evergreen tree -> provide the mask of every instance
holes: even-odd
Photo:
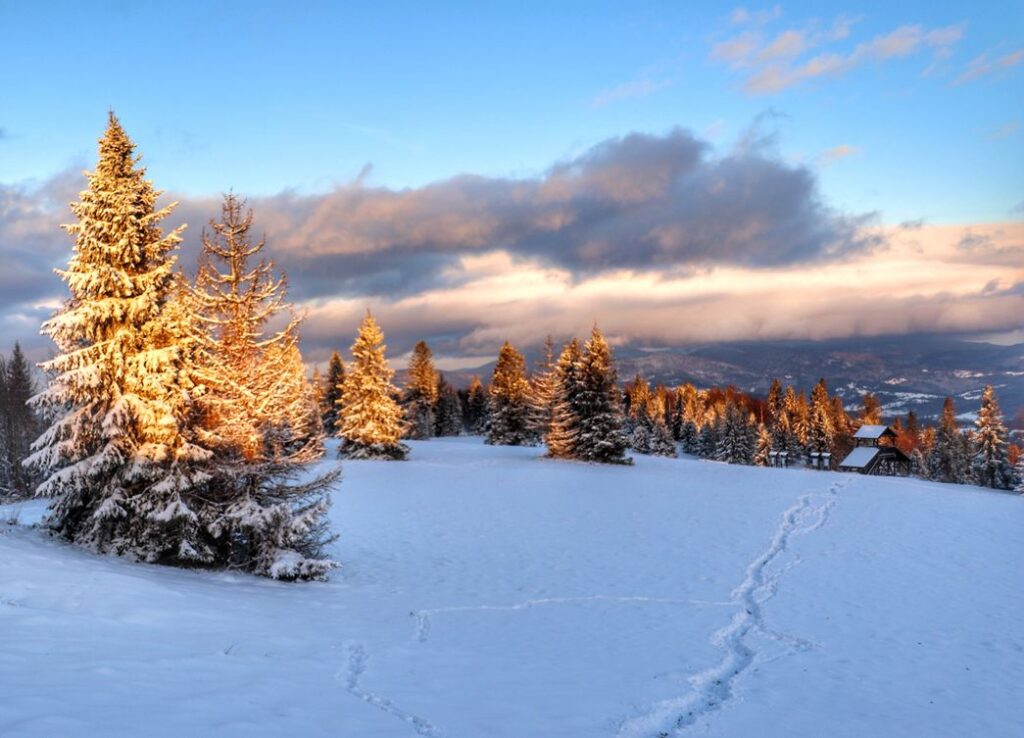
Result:
[[[481,435],[486,432],[487,422],[487,394],[478,376],[474,375],[471,379],[467,394],[465,406],[465,428],[470,434]]]
[[[244,210],[244,201],[230,193],[224,196],[220,221],[210,221],[210,230],[202,233],[202,255],[196,283],[189,296],[198,323],[196,332],[198,373],[209,392],[202,397],[205,437],[216,450],[240,454],[246,459],[255,461],[285,454],[298,454],[297,463],[318,458],[322,451],[322,435],[306,416],[315,409],[298,346],[301,318],[294,314],[287,300],[285,276],[275,276],[273,262],[261,259],[266,240],[253,241],[250,234],[254,213]],[[273,331],[267,327],[289,314],[282,327]]]
[[[853,433],[854,433],[853,423],[846,411],[841,397],[837,395],[831,399],[831,419],[834,431],[831,449],[831,469],[837,469],[842,460],[851,452],[854,447]]]
[[[928,477],[935,481],[950,483],[963,483],[968,481],[969,473],[967,458],[964,451],[964,438],[957,425],[955,417],[955,410],[952,398],[947,397],[944,404],[939,427],[936,432],[934,444],[927,458]]]
[[[428,439],[434,435],[435,419],[435,411],[438,399],[438,377],[432,358],[432,352],[425,341],[420,340],[415,346],[410,358],[407,383],[403,397],[407,437],[420,440]]]
[[[726,400],[725,411],[722,417],[720,434],[718,434],[714,457],[717,460],[733,464],[753,464],[754,451],[751,435],[748,429],[747,415],[738,405],[731,395]]]
[[[701,458],[710,459],[715,458],[718,446],[720,423],[720,417],[715,417],[714,419],[704,424],[700,432],[698,442],[698,454]]]
[[[806,452],[809,430],[809,410],[804,392],[797,393],[792,386],[788,386],[785,391],[784,402],[785,411],[784,415],[786,426],[782,439],[783,450],[788,452],[790,460],[795,460],[803,456]]]
[[[880,403],[875,395],[869,392],[865,392],[862,399],[863,406],[859,418],[860,425],[878,425],[882,424],[881,407]]]
[[[772,437],[766,425],[762,423],[757,426],[757,433],[753,463],[758,466],[771,466],[771,458],[769,454],[772,450]]]
[[[556,367],[553,338],[549,335],[544,344],[541,361],[532,375],[530,380],[531,390],[530,397],[534,430],[537,437],[542,438],[546,437],[550,430],[555,399],[556,385]]]
[[[402,431],[402,409],[395,400],[398,391],[391,383],[393,373],[386,359],[383,332],[368,310],[351,350],[352,359],[344,380],[337,436],[341,438],[340,456],[352,459],[405,459],[409,448],[400,442]]]
[[[766,402],[768,413],[767,427],[772,437],[774,443],[778,446],[782,445],[777,436],[780,421],[784,413],[784,399],[782,387],[780,380],[776,378],[771,382]]]
[[[9,470],[5,454],[8,443],[7,438],[8,434],[9,400],[7,390],[7,370],[5,357],[0,353],[0,500],[13,494]]]
[[[134,146],[111,113],[96,169],[88,175],[88,187],[71,207],[78,221],[64,228],[75,238],[74,252],[66,269],[58,272],[72,293],[62,309],[42,326],[57,346],[57,356],[41,365],[52,377],[49,387],[36,397],[37,407],[51,412],[56,419],[34,444],[30,463],[47,476],[37,494],[54,496],[47,524],[64,538],[97,550],[133,555],[148,561],[208,563],[215,559],[208,531],[200,529],[194,509],[202,500],[209,477],[204,468],[211,452],[197,444],[189,428],[194,410],[190,399],[196,389],[189,364],[187,332],[167,308],[175,296],[174,255],[182,229],[163,234],[159,224],[172,208],[156,209],[157,193],[136,163]]]
[[[652,393],[646,380],[637,375],[635,379],[627,388],[627,395],[630,399],[629,409],[631,444],[634,451],[642,454],[675,457],[677,453],[674,441],[664,421],[663,402],[656,394]]]
[[[685,420],[680,440],[685,454],[698,455],[700,452],[701,441],[700,440],[700,432],[693,420]]]
[[[986,385],[983,392],[980,409],[975,423],[976,429],[973,441],[973,473],[977,484],[995,489],[1010,490],[1016,485],[1015,472],[1009,461],[1008,450],[1007,429],[1003,422],[1001,411],[992,385]]]
[[[31,496],[39,479],[38,475],[24,465],[31,452],[32,441],[40,434],[41,426],[38,416],[29,403],[36,391],[30,368],[18,343],[15,343],[9,362],[0,360],[0,468],[0,496],[5,494],[20,497]]]
[[[809,452],[826,453],[831,453],[835,436],[835,429],[832,418],[832,408],[825,380],[822,377],[813,389],[811,398],[810,419],[808,429],[808,448]]]
[[[345,377],[345,370],[343,361],[338,351],[333,351],[328,363],[327,373],[323,380],[322,399],[322,423],[325,430],[332,434],[337,431],[340,413],[342,393]]]
[[[579,375],[578,428],[576,443],[577,458],[603,463],[632,464],[625,454],[629,442],[623,430],[623,421],[617,389],[617,379],[611,349],[595,324],[590,338],[585,345],[580,361]]]
[[[582,387],[580,376],[582,354],[578,340],[574,337],[562,350],[555,367],[554,396],[551,422],[545,440],[548,450],[548,455],[557,458],[579,458],[580,452],[578,445],[582,407],[581,402]]]
[[[446,381],[442,373],[438,374],[437,394],[438,398],[435,416],[435,428],[434,435],[440,437],[460,435],[462,428],[462,404],[458,393],[453,386]]]
[[[537,444],[537,439],[530,404],[530,385],[526,378],[525,359],[507,340],[501,348],[489,388],[487,444],[519,446]]]

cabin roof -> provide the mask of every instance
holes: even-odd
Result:
[[[877,447],[865,447],[854,448],[843,460],[840,464],[840,467],[844,467],[860,469],[864,468],[870,464],[879,453],[881,449]]]
[[[888,436],[895,436],[895,433],[886,425],[862,425],[856,432],[853,437],[856,439],[867,439],[876,440]]]

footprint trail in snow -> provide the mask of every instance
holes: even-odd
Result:
[[[779,578],[793,567],[787,566],[773,576],[766,570],[786,551],[792,537],[808,534],[823,526],[838,499],[838,490],[846,480],[833,483],[823,492],[806,493],[791,507],[785,511],[768,547],[749,564],[744,581],[732,592],[733,602],[740,608],[729,624],[712,635],[711,642],[725,652],[719,663],[690,677],[690,690],[682,696],[657,703],[648,713],[628,719],[621,723],[618,733],[619,738],[667,738],[694,724],[702,717],[717,710],[734,695],[734,683],[758,658],[760,654],[747,642],[749,634],[754,633],[789,644],[791,653],[809,650],[813,645],[797,638],[779,633],[766,626],[762,607],[775,593]]]

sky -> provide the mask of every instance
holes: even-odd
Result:
[[[586,331],[595,319],[621,344],[666,345],[725,339],[818,338],[917,332],[1006,334],[1021,326],[1024,289],[1024,6],[1018,2],[790,3],[732,6],[709,2],[484,3],[250,3],[0,2],[0,259],[0,343],[20,340],[35,352],[47,350],[37,325],[67,294],[51,270],[67,261],[71,243],[59,228],[96,157],[96,141],[112,108],[136,144],[152,181],[180,204],[167,224],[189,223],[182,263],[190,265],[202,225],[218,214],[220,193],[232,189],[248,198],[272,255],[290,275],[292,297],[308,314],[303,343],[312,362],[349,343],[358,317],[372,307],[398,354],[425,337],[450,365],[492,355],[505,337],[525,344]]]

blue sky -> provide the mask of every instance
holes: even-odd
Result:
[[[401,353],[424,337],[441,357],[472,363],[508,339],[526,345],[588,331],[595,318],[619,344],[660,345],[732,339],[819,338],[929,332],[1005,335],[1019,329],[1024,297],[1024,4],[1017,2],[783,3],[722,5],[709,2],[452,3],[18,2],[0,1],[0,260],[0,339],[20,338],[37,354],[49,350],[37,329],[67,292],[51,270],[66,263],[71,243],[60,227],[93,162],[109,108],[117,112],[157,186],[182,202],[165,225],[188,222],[183,263],[192,264],[201,226],[219,213],[219,194],[231,188],[249,198],[272,255],[289,274],[293,300],[308,312],[303,345],[314,362],[344,344],[368,306],[380,317],[393,349]]]
[[[368,162],[373,168],[367,181],[401,189],[464,173],[497,176],[534,175],[606,138],[634,131],[660,133],[679,125],[719,147],[730,147],[760,114],[770,113],[782,157],[814,166],[826,200],[849,212],[877,211],[885,223],[920,218],[936,223],[1005,220],[1024,199],[1024,66],[1006,66],[957,84],[974,59],[999,60],[1024,46],[1024,5],[1018,2],[955,3],[941,2],[749,5],[743,14],[717,3],[534,3],[499,8],[487,3],[450,3],[441,8],[418,3],[26,3],[0,2],[0,128],[0,181],[15,182],[90,163],[106,109],[113,106],[144,151],[147,164],[165,189],[205,195],[233,188],[256,196],[288,189],[318,193],[355,177]],[[752,31],[768,42],[789,29],[823,36],[845,19],[849,35],[822,43],[802,56],[852,53],[856,46],[904,27],[959,29],[960,37],[940,48],[922,44],[906,55],[861,61],[839,75],[827,75],[767,93],[745,91],[746,70],[714,57],[715,46]],[[851,154],[832,161],[826,153],[839,147]]]

